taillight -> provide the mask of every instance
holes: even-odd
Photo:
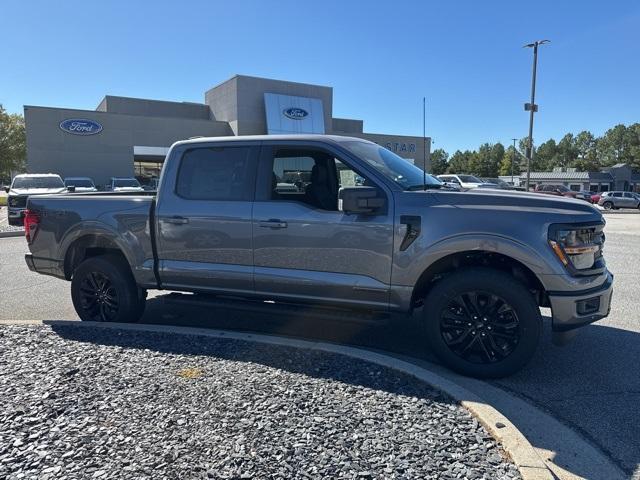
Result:
[[[37,227],[39,223],[39,216],[35,212],[28,210],[25,211],[24,222],[25,236],[28,243],[31,243],[35,235]]]

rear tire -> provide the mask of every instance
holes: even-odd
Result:
[[[71,284],[71,294],[74,307],[81,320],[86,321],[125,322],[137,322],[144,311],[146,300],[146,292],[137,286],[127,262],[119,255],[108,254],[89,258],[81,263],[74,271]]]
[[[468,268],[457,271],[438,281],[426,297],[423,312],[422,326],[433,352],[444,365],[460,374],[481,378],[499,378],[514,374],[530,361],[539,343],[542,330],[542,321],[539,308],[532,294],[512,276],[497,270],[486,268]]]

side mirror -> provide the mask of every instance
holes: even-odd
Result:
[[[9,186],[5,186],[4,189],[6,193],[9,193],[10,189],[10,188]]]
[[[68,186],[67,187],[67,191],[71,193],[74,193],[76,188],[74,185],[70,185]]]
[[[386,199],[381,197],[377,188],[368,186],[363,186],[359,187],[344,187],[339,190],[338,197],[340,201],[340,210],[347,214],[357,214],[370,215],[375,214],[382,210],[386,205]]]

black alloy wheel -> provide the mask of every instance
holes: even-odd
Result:
[[[119,304],[117,292],[109,278],[100,272],[91,272],[82,279],[80,288],[81,296],[81,306],[85,313],[95,321],[101,321],[105,322],[112,321],[117,315]]]
[[[420,324],[431,352],[446,366],[459,373],[480,378],[498,378],[510,375],[518,371],[533,357],[540,340],[542,329],[542,319],[537,301],[529,288],[507,272],[486,267],[466,267],[446,274],[432,286],[425,298]]]
[[[513,308],[502,298],[492,293],[479,291],[471,291],[462,293],[451,300],[440,316],[440,327],[442,338],[451,351],[465,360],[474,363],[493,363],[504,359],[510,355],[518,344],[521,336],[520,323],[517,315]]]
[[[107,254],[85,259],[73,272],[71,284],[71,296],[76,311],[81,320],[86,321],[109,322],[135,322],[143,315],[146,299],[146,291],[138,287],[133,276],[129,265],[122,255],[112,254]]]

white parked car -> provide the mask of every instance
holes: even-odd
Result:
[[[478,178],[472,175],[458,174],[446,174],[444,175],[438,175],[437,178],[446,183],[456,185],[462,189],[483,188],[501,188],[497,184],[485,182]]]
[[[75,187],[75,192],[94,192],[98,191],[92,179],[88,177],[67,177],[64,179],[64,183],[67,188],[71,187]]]
[[[112,177],[109,185],[108,186],[108,190],[116,192],[139,192],[144,190],[143,188],[137,179],[133,177]]]

